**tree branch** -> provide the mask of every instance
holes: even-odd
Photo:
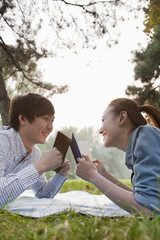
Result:
[[[118,0],[112,1],[104,1],[106,0],[102,1],[99,1],[91,2],[87,4],[80,4],[68,2],[64,0],[53,0],[51,1],[58,2],[62,2],[66,4],[67,5],[71,5],[72,6],[84,8],[85,7],[93,6],[97,4],[101,4],[102,3],[103,4],[104,3],[117,4],[118,2]]]
[[[21,68],[19,64],[15,59],[11,53],[8,49],[7,46],[3,40],[1,36],[0,37],[0,41],[1,39],[0,45],[6,53],[10,59],[17,69],[18,72],[21,72],[24,77],[25,78],[32,83],[37,86],[42,88],[44,87],[45,89],[45,84],[42,83],[44,82],[38,81],[40,82],[36,82],[36,80],[34,80],[28,77],[25,72],[23,68],[22,67]]]

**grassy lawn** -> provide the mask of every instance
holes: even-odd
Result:
[[[90,240],[94,239],[99,240],[150,240],[148,239],[159,240],[160,238],[160,217],[156,217],[151,220],[147,217],[143,217],[143,220],[133,216],[129,217],[117,217],[115,218],[97,217],[85,215],[80,214],[73,211],[65,211],[60,214],[55,214],[50,216],[37,219],[33,219],[29,217],[23,217],[6,211],[0,210],[0,240],[5,239],[9,240],[29,239],[42,240],[40,239],[55,240]],[[65,192],[75,190],[81,190],[89,192],[93,194],[100,194],[100,192],[91,184],[82,180],[67,180],[61,190],[61,192]],[[125,180],[125,181],[130,186],[130,182]]]
[[[79,179],[73,180],[68,179],[64,184],[60,191],[60,193],[64,193],[64,192],[80,190],[80,191],[84,191],[88,192],[92,194],[98,194],[98,195],[102,193],[92,184],[83,180],[77,180]],[[131,184],[130,180],[124,180],[122,179],[121,181],[129,186],[131,186]]]

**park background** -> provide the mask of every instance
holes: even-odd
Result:
[[[78,141],[86,141],[93,158],[97,157],[105,162],[107,169],[119,177],[126,177],[128,173],[124,173],[124,153],[115,151],[115,149],[105,149],[98,133],[101,122],[102,113],[108,102],[114,98],[126,96],[134,98],[141,104],[148,103],[152,104],[160,109],[160,92],[159,88],[160,60],[160,0],[98,0],[94,1],[80,0],[71,1],[57,0],[0,0],[0,105],[1,125],[9,125],[8,114],[10,99],[17,94],[29,92],[37,92],[49,97],[55,106],[56,114],[54,129],[45,146],[41,145],[41,150],[52,147],[57,131],[61,130],[69,136],[74,130]],[[27,218],[0,209],[0,239],[8,240],[12,239],[57,240],[61,239],[68,240],[93,240],[97,239],[108,240],[159,240],[160,234],[160,219],[158,215],[151,219],[146,216],[137,217],[137,216],[109,218],[78,214],[73,209],[46,217],[37,219]],[[68,179],[60,190],[62,194],[68,191],[87,191],[92,194],[101,194],[96,187],[85,181],[77,179]],[[72,158],[72,171],[69,176],[73,178],[75,164]],[[123,176],[118,174],[121,167]],[[134,86],[127,87],[134,82]],[[45,84],[45,80],[51,83]],[[136,53],[130,52],[135,49]],[[119,32],[121,36],[117,37]]]
[[[118,178],[129,178],[130,172],[125,165],[125,156],[123,152],[114,148],[105,149],[99,132],[103,112],[109,102],[115,98],[122,97],[131,97],[137,100],[141,104],[150,103],[159,107],[160,103],[159,92],[159,54],[160,50],[159,43],[159,2],[138,0],[134,1],[78,1],[73,2],[59,1],[50,1],[46,0],[39,2],[11,0],[13,1],[0,1],[1,16],[0,23],[0,51],[1,55],[0,66],[0,102],[1,124],[8,125],[8,112],[10,99],[17,94],[29,92],[38,92],[49,98],[52,102],[56,111],[53,131],[46,144],[38,147],[43,151],[53,146],[57,131],[61,131],[70,137],[73,131],[80,145],[81,152],[89,154],[92,159],[98,158],[102,160],[108,170]],[[75,163],[70,148],[66,157],[71,163],[70,178],[75,178]]]

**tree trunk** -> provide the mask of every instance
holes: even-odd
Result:
[[[2,120],[2,124],[6,126],[10,125],[9,124],[9,110],[10,100],[8,96],[6,88],[2,74],[2,68],[0,68],[0,112]]]

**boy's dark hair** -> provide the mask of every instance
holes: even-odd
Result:
[[[55,112],[54,108],[51,102],[46,98],[38,94],[31,93],[27,93],[29,94],[21,95],[17,96],[13,98],[10,104],[9,115],[10,123],[10,127],[11,127],[18,131],[20,126],[19,118],[19,115],[23,115],[31,124],[35,119],[37,117],[39,117],[45,115],[53,115]]]

